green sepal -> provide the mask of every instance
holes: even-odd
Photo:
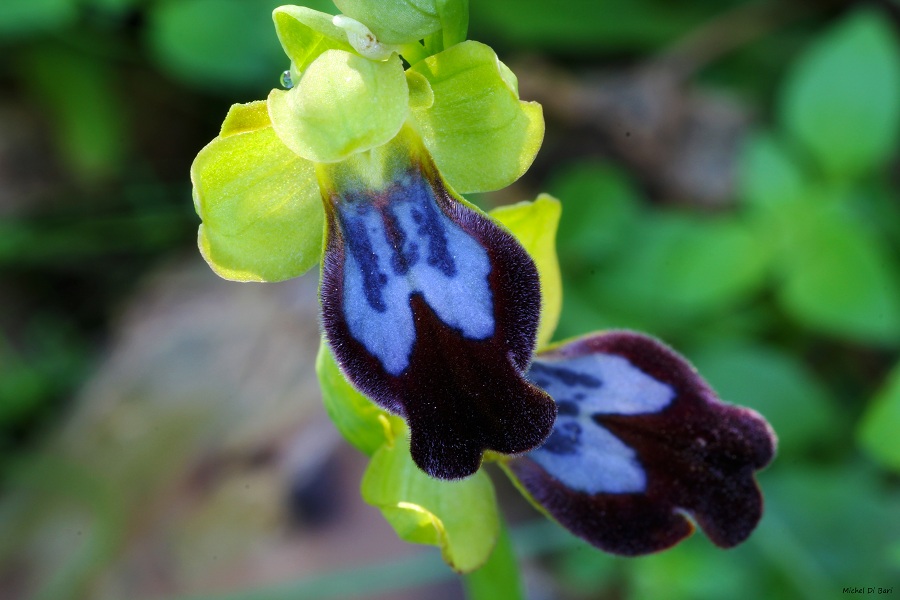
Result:
[[[512,73],[499,60],[491,48],[478,42],[465,41],[413,65],[410,70],[424,76],[431,85],[435,102],[428,108],[412,108],[412,121],[445,179],[459,193],[485,192],[502,188],[519,178],[531,165],[543,139],[544,124],[541,106],[537,103],[520,101]]]
[[[356,153],[382,145],[394,137],[406,119],[408,112],[408,86],[400,58],[396,55],[383,62],[370,60],[343,50],[327,50],[312,62],[292,89],[286,91],[273,89],[268,98],[268,107],[274,129],[285,145],[302,157],[315,162],[338,162]]]
[[[389,2],[381,0],[335,0],[335,4],[342,13],[365,24],[376,36],[379,42],[390,44],[404,44],[421,40],[443,29],[445,46],[464,40],[468,23],[468,0],[404,0]]]
[[[203,222],[198,230],[198,244],[203,257],[217,274],[226,279],[238,281],[280,281],[300,275],[316,264],[320,258],[324,221],[324,213],[313,164],[297,156],[281,143],[267,120],[264,101],[232,106],[224,122],[221,134],[199,152],[190,169],[195,209]]]
[[[368,503],[379,508],[400,538],[410,542],[438,546],[445,561],[454,570],[461,573],[471,572],[486,563],[494,547],[499,533],[499,515],[492,483],[482,469],[464,480],[446,481],[431,478],[419,469],[411,460],[407,432],[404,425],[391,443],[383,445],[374,455],[362,480],[361,489],[363,499]]]
[[[562,307],[562,288],[560,268],[556,250],[556,235],[562,210],[560,202],[555,198],[547,194],[540,194],[536,200],[531,202],[525,201],[512,205],[499,207],[489,212],[490,216],[507,228],[519,241],[535,262],[539,273],[542,299],[540,323],[537,336],[537,345],[536,350],[540,350],[550,342],[559,320]]]
[[[326,340],[322,338],[316,362],[316,370],[319,380],[325,409],[337,429],[347,441],[362,452],[370,456],[374,454],[380,447],[391,439],[390,433],[392,429],[391,420],[400,420],[380,408],[353,387],[344,376],[336,362]]]
[[[288,5],[276,8],[272,13],[277,36],[285,52],[292,62],[297,71],[302,72],[317,58],[327,50],[332,49],[354,52],[353,48],[348,42],[346,32],[332,23],[332,15],[305,7]]]

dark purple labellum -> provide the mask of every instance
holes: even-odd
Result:
[[[383,184],[375,186],[349,174],[352,166],[321,167],[320,176],[332,191],[326,199],[327,233],[321,285],[323,325],[336,359],[350,381],[377,404],[406,418],[411,431],[411,454],[417,465],[432,476],[450,480],[467,476],[478,470],[485,449],[509,454],[525,452],[540,445],[552,429],[557,407],[550,397],[523,377],[533,353],[540,310],[539,278],[534,263],[516,240],[486,217],[461,202],[445,185],[424,150],[413,145],[395,147],[384,161],[388,173]]]
[[[529,378],[556,398],[560,414],[548,441],[540,448],[508,462],[508,468],[534,500],[563,526],[597,547],[616,554],[639,555],[666,549],[691,534],[693,527],[685,514],[690,515],[717,546],[730,547],[746,540],[762,516],[762,498],[752,474],[773,460],[776,437],[766,421],[752,410],[722,403],[684,358],[652,338],[629,332],[613,332],[581,338],[538,356],[529,372]]]

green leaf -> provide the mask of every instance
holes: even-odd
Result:
[[[279,281],[300,275],[318,262],[321,252],[324,223],[324,213],[313,164],[297,156],[283,145],[263,117],[265,102],[233,106],[223,125],[223,133],[200,151],[191,168],[195,208],[204,223],[200,226],[198,243],[202,254],[213,270],[223,278],[239,281]]]
[[[559,231],[559,251],[567,272],[570,273],[588,265],[594,265],[620,247],[629,237],[639,217],[641,198],[634,183],[619,169],[611,165],[594,162],[585,162],[571,165],[555,174],[548,186],[552,193],[565,203],[566,210],[561,219]]]
[[[776,349],[747,343],[721,342],[706,345],[691,355],[692,361],[724,401],[752,408],[758,411],[769,421],[779,437],[779,456],[789,456],[807,450],[827,450],[841,430],[841,416],[828,389],[795,357]]]
[[[231,93],[236,89],[256,89],[273,85],[284,68],[284,56],[274,35],[268,11],[276,7],[278,2],[247,2],[243,0],[180,0],[154,3],[149,13],[148,32],[150,47],[162,67],[189,85],[207,90]]]
[[[739,166],[739,187],[742,200],[751,208],[764,210],[777,207],[783,204],[801,200],[807,193],[809,184],[804,174],[789,154],[786,148],[772,134],[757,133],[748,137],[742,149]]]
[[[837,178],[847,178],[862,175],[884,162],[895,149],[900,129],[900,51],[892,25],[878,13],[868,10],[855,13],[824,34],[796,63],[785,84],[780,107],[780,117],[787,131],[806,146],[826,173]]]
[[[631,246],[603,278],[593,278],[595,294],[611,306],[658,321],[679,321],[720,311],[744,299],[761,287],[764,281],[769,258],[768,249],[755,238],[745,224],[733,218],[698,218],[676,213],[660,213],[647,216],[643,225],[630,240]]]
[[[4,0],[0,5],[0,40],[6,41],[13,39],[61,29],[74,21],[77,16],[77,6],[70,0]]]
[[[268,99],[269,111],[274,128],[282,142],[300,156],[314,162],[337,162],[351,155],[386,143],[398,133],[408,114],[408,86],[400,59],[395,54],[385,62],[374,61],[340,50],[327,50],[312,62],[291,90],[272,90]]]
[[[491,191],[505,187],[522,175],[532,163],[543,139],[544,125],[541,106],[537,103],[519,101],[517,91],[509,79],[510,71],[502,67],[495,53],[489,47],[474,41],[466,41],[413,65],[410,70],[424,76],[431,85],[435,101],[429,108],[412,108],[412,120],[445,179],[459,193]]]
[[[65,48],[45,45],[25,55],[23,62],[28,75],[27,81],[40,101],[44,103],[53,121],[53,132],[62,154],[74,176],[89,180],[101,179],[115,174],[127,153],[130,140],[125,111],[125,99],[119,97],[115,73],[108,64]]]
[[[337,429],[348,442],[367,455],[371,456],[389,439],[387,432],[391,426],[389,420],[393,418],[358,391],[348,382],[340,370],[324,337],[321,342],[316,364],[316,370],[320,383],[325,409]]]
[[[897,436],[900,431],[900,364],[894,370],[883,388],[869,404],[859,424],[857,432],[857,438],[860,444],[871,457],[889,468],[900,471],[900,441]]]
[[[801,205],[784,207],[793,220],[792,232],[781,252],[785,256],[779,261],[784,279],[778,291],[781,305],[799,322],[824,332],[861,341],[895,346],[900,340],[900,281],[895,260],[856,216],[837,203],[821,203],[822,197],[827,195],[827,190],[820,190],[811,200]]]
[[[302,6],[280,6],[272,13],[278,38],[284,50],[298,71],[302,72],[320,55],[328,49],[337,49],[352,53],[354,50],[347,40],[346,32],[333,24],[331,15]]]
[[[481,567],[463,578],[467,600],[495,600],[501,598],[505,600],[524,600],[525,598],[517,560],[511,540],[506,526],[501,522],[496,546],[487,562]]]
[[[455,570],[462,573],[470,572],[486,563],[495,545],[499,529],[499,517],[492,482],[482,469],[464,480],[448,481],[433,479],[417,468],[410,457],[407,431],[403,427],[392,443],[384,445],[375,453],[362,481],[362,496],[366,502],[379,508],[400,537],[407,541],[439,546],[445,561]]]
[[[562,286],[559,262],[556,252],[556,235],[561,213],[561,206],[558,200],[546,194],[541,194],[534,202],[522,202],[512,205],[499,207],[493,210],[489,214],[507,228],[523,246],[535,262],[539,273],[542,297],[541,316],[537,339],[537,350],[549,343],[559,321],[562,305]]]
[[[496,39],[505,41],[512,45],[536,50],[543,49],[558,54],[589,56],[611,51],[633,53],[667,45],[688,34],[736,4],[735,0],[711,2],[688,2],[676,3],[657,0],[580,0],[558,3],[541,0],[492,0],[471,3],[471,23],[484,39]]]
[[[420,40],[444,28],[451,32],[450,41],[465,39],[465,31],[468,20],[468,0],[396,0],[392,2],[385,2],[381,0],[335,0],[335,3],[342,13],[366,25],[376,36],[379,42],[390,44],[403,44]]]

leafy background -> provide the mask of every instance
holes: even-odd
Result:
[[[403,546],[358,497],[360,462],[328,432],[321,417],[313,367],[316,347],[314,278],[268,286],[216,282],[199,259],[187,171],[194,154],[214,136],[229,104],[263,98],[287,65],[271,27],[269,0],[6,0],[0,4],[0,440],[0,587],[12,598],[206,597],[210,598],[383,597],[460,597],[464,589],[431,550]],[[897,155],[900,120],[900,5],[894,2],[586,1],[493,0],[472,2],[470,37],[490,43],[519,76],[521,96],[544,103],[548,135],[532,172],[508,190],[473,199],[487,207],[551,192],[564,202],[558,245],[565,290],[558,339],[604,328],[635,328],[657,335],[686,354],[726,400],[756,408],[770,420],[780,437],[779,457],[760,477],[768,508],[759,529],[745,545],[725,553],[697,535],[673,551],[631,561],[598,553],[538,519],[497,481],[530,598],[831,598],[847,586],[900,587],[900,204]],[[472,595],[491,583],[472,578],[464,584]],[[324,0],[309,5],[334,11]]]

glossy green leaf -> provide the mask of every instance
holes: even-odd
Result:
[[[213,270],[223,278],[239,281],[279,281],[300,275],[318,262],[321,253],[324,213],[313,164],[297,156],[282,144],[265,118],[265,102],[232,106],[223,126],[223,133],[200,151],[191,168],[195,208],[204,223],[200,226],[198,243],[202,254]]]
[[[842,420],[829,389],[813,375],[803,363],[795,357],[777,349],[749,343],[720,342],[706,345],[691,354],[691,360],[724,401],[752,408],[758,411],[768,420],[779,437],[778,454],[782,457],[798,455],[800,451],[825,450],[837,440]]]
[[[485,564],[493,549],[498,536],[499,518],[492,482],[482,469],[464,480],[448,481],[433,479],[420,470],[411,459],[406,428],[395,437],[393,444],[384,445],[375,453],[363,478],[361,489],[364,500],[380,509],[402,539],[412,542],[439,546],[445,561],[455,570],[462,573],[469,572]]]
[[[403,44],[420,40],[445,27],[454,32],[452,39],[458,39],[460,29],[463,36],[456,41],[465,39],[465,28],[468,18],[468,0],[403,0],[388,2],[381,0],[335,0],[335,3],[342,13],[365,24],[376,36],[379,42],[390,44]]]
[[[556,251],[556,234],[562,208],[558,200],[546,194],[542,194],[534,201],[499,207],[488,213],[507,228],[523,246],[535,262],[539,273],[542,296],[541,316],[537,339],[537,350],[549,343],[559,321],[562,305],[562,286],[559,262]]]
[[[302,72],[320,55],[327,50],[335,49],[353,52],[352,46],[348,43],[345,31],[332,23],[332,15],[302,6],[287,5],[279,7],[272,14],[277,35],[283,49],[292,62],[296,70]]]
[[[861,445],[871,457],[893,470],[900,471],[900,440],[898,436],[900,432],[900,364],[895,369],[882,389],[870,403],[860,422],[857,434],[857,439]]]
[[[872,11],[862,11],[851,15],[821,37],[796,63],[785,84],[780,110],[783,123],[787,131],[803,143],[827,173],[835,177],[851,177],[863,174],[882,163],[895,150],[900,130],[900,49],[891,23],[881,15]]]
[[[459,193],[491,191],[505,187],[522,175],[532,163],[543,139],[544,125],[542,110],[538,103],[519,101],[517,91],[510,81],[508,69],[502,69],[495,53],[489,47],[474,41],[466,41],[413,65],[410,70],[422,75],[430,82],[435,102],[428,108],[412,108],[412,121],[448,183]]]
[[[268,99],[269,111],[274,128],[282,142],[300,156],[314,162],[337,162],[351,155],[386,143],[396,135],[405,121],[408,111],[408,86],[400,59],[395,55],[385,62],[374,61],[340,50],[327,50],[312,62],[291,90],[272,90]]]
[[[900,281],[897,262],[873,234],[856,216],[835,203],[820,204],[827,196],[827,190],[821,190],[803,205],[785,207],[793,217],[793,228],[782,249],[782,259],[778,262],[784,279],[779,290],[779,301],[795,320],[824,332],[861,341],[891,345],[900,344]]]
[[[319,380],[325,409],[337,429],[347,441],[364,453],[371,456],[388,440],[387,432],[390,425],[388,421],[391,417],[352,386],[342,374],[326,341],[322,339],[316,363],[316,370]]]

